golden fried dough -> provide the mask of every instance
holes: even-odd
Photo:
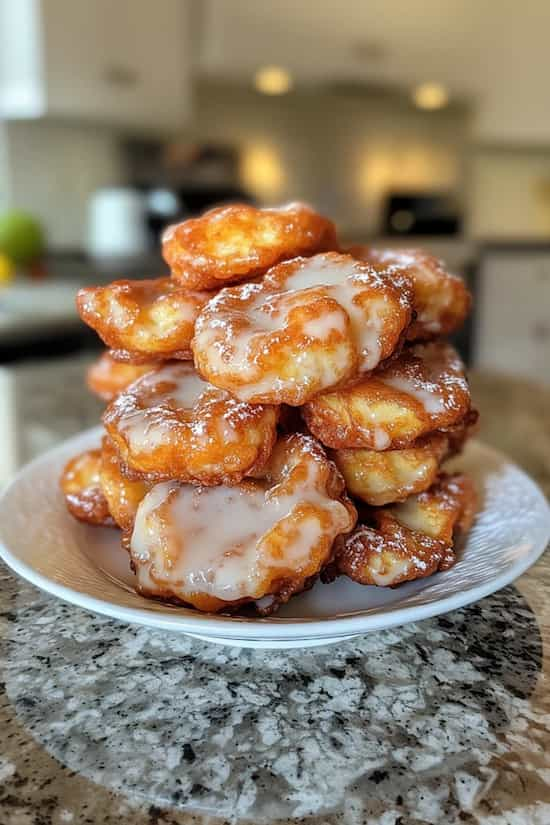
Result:
[[[165,230],[162,241],[163,256],[175,277],[189,289],[211,289],[262,275],[273,265],[281,261],[318,252],[337,249],[335,228],[332,222],[316,213],[308,205],[292,203],[280,208],[260,209],[244,204],[234,204],[213,209],[200,216],[169,227]]]
[[[409,272],[414,288],[414,308],[417,316],[407,331],[407,340],[429,340],[442,335],[448,335],[460,327],[466,318],[471,305],[471,296],[462,279],[447,272],[442,262],[438,259],[421,250],[411,249],[378,249],[367,246],[355,246],[349,250],[351,254],[360,259],[388,266],[396,266]]]
[[[359,498],[374,507],[405,500],[410,495],[424,491],[432,484],[437,476],[441,463],[448,454],[449,448],[449,438],[443,433],[435,433],[415,442],[411,447],[381,452],[367,449],[345,449],[332,451],[332,457],[343,476],[350,494]]]
[[[276,436],[278,409],[272,406],[252,405],[243,402],[201,380],[191,365],[181,363],[166,366],[141,378],[115,399],[105,411],[103,419],[107,432],[115,443],[123,461],[132,470],[160,479],[171,479],[207,485],[238,482],[246,475],[263,466],[270,455]]]
[[[171,481],[155,485],[139,505],[129,545],[139,590],[143,595],[193,606],[200,610],[215,612],[253,602],[264,614],[309,584],[331,557],[335,537],[352,530],[356,520],[355,509],[345,496],[343,480],[318,443],[309,436],[297,434],[279,439],[262,479],[245,481],[235,486],[196,487]]]
[[[369,371],[391,355],[399,344],[412,317],[412,291],[407,277],[395,269],[389,275],[384,268],[356,261],[352,257],[335,253],[326,253],[309,258],[299,258],[276,265],[265,276],[261,284],[250,284],[224,289],[204,307],[197,320],[192,344],[196,365],[200,373],[213,384],[229,391],[242,400],[254,403],[283,403],[298,407],[320,392],[339,385],[361,373]]]
[[[444,431],[437,431],[421,438],[404,448],[379,451],[357,448],[334,450],[329,453],[343,476],[349,493],[372,506],[381,506],[402,501],[414,494],[428,489],[436,479],[442,462],[461,451],[466,440],[474,431],[478,416],[477,411],[471,409],[460,422]]]
[[[102,444],[99,476],[101,488],[107,502],[108,508],[116,524],[126,532],[132,529],[138,505],[155,482],[144,480],[130,480],[123,471],[123,467],[115,445],[109,437],[104,437]]]
[[[60,480],[60,486],[65,498],[66,504],[69,511],[74,517],[80,521],[97,526],[112,526],[114,522],[109,511],[108,504],[101,487],[100,477],[101,453],[99,449],[85,451],[70,460],[65,467]]]
[[[87,372],[87,385],[98,397],[105,401],[110,401],[123,390],[140,377],[158,367],[158,362],[153,361],[140,364],[125,363],[115,360],[109,351],[105,351],[89,368]]]
[[[192,360],[190,345],[193,335],[195,321],[200,309],[213,294],[187,290],[170,277],[151,280],[136,281],[124,280],[116,281],[106,286],[86,287],[79,290],[77,297],[77,307],[82,320],[95,330],[112,351],[111,356],[118,360],[134,363],[169,359]]]
[[[418,344],[402,352],[399,357],[353,386],[317,396],[305,406],[302,412],[310,431],[325,444],[333,448],[365,448],[379,451],[407,447],[420,437],[436,430],[449,428],[461,421],[468,412],[471,400],[463,364],[454,349],[446,342],[434,342],[429,344]]]
[[[470,529],[475,514],[476,496],[471,479],[461,474],[447,475],[443,473],[429,490],[413,496],[403,503],[368,512],[367,523],[358,525],[351,534],[339,543],[333,564],[327,570],[324,577],[326,581],[341,573],[362,584],[390,586],[428,576],[439,570],[447,569],[455,563],[453,544],[458,534],[464,534]]]

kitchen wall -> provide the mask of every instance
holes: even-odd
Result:
[[[467,234],[475,238],[538,238],[550,236],[550,150],[475,146],[470,143],[470,115],[458,107],[430,114],[418,112],[403,98],[343,88],[326,91],[300,89],[285,97],[267,98],[247,88],[202,79],[196,86],[194,118],[181,138],[236,144],[242,148],[241,172],[244,183],[259,200],[270,203],[297,197],[309,200],[334,215],[344,232],[354,236],[377,232],[383,195],[390,189],[453,188],[465,205]],[[37,120],[0,123],[0,209],[12,204],[31,211],[44,222],[53,248],[81,248],[85,242],[88,198],[96,188],[124,182],[125,171],[119,148],[118,130],[91,125]]]
[[[465,110],[455,108],[427,115],[416,111],[405,98],[341,88],[332,91],[298,90],[284,98],[263,97],[251,89],[202,80],[196,90],[194,116],[189,134],[199,139],[238,143],[242,148],[242,174],[245,185],[261,200],[273,202],[299,196],[327,209],[349,231],[377,231],[382,196],[390,189],[456,189],[460,196],[464,196],[465,143],[469,120]]]
[[[550,149],[493,147],[479,147],[473,151],[469,164],[470,189],[469,196],[469,233],[477,238],[514,240],[519,239],[537,239],[550,236]]]
[[[260,201],[273,202],[299,197],[311,201],[331,213],[349,234],[375,232],[379,223],[379,209],[384,193],[392,188],[409,189],[427,188],[456,189],[463,196],[465,138],[468,122],[464,111],[454,110],[428,115],[418,113],[405,99],[353,90],[299,90],[284,98],[266,98],[248,88],[201,80],[196,87],[194,118],[182,137],[238,144],[242,150],[241,172],[244,184]],[[72,125],[50,121],[22,121],[5,124],[9,170],[5,201],[32,211],[45,222],[51,245],[57,248],[81,246],[85,240],[87,200],[97,187],[119,183],[124,176],[115,130],[103,129],[90,125]]]
[[[33,213],[46,227],[50,245],[58,249],[82,247],[85,240],[87,220],[87,206],[90,194],[99,187],[120,183],[123,172],[116,131],[85,124],[77,125],[45,121],[18,121],[3,124],[0,128],[0,209],[9,206],[23,208]]]

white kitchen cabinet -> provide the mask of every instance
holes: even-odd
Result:
[[[0,117],[15,119],[47,117],[91,120],[162,131],[179,128],[188,116],[190,107],[190,55],[189,4],[186,0],[44,0],[0,0]]]
[[[550,249],[527,248],[508,248],[489,250],[482,256],[479,271],[476,304],[475,341],[474,362],[476,366],[529,377],[550,384]]]

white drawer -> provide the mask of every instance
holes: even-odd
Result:
[[[479,285],[476,306],[475,343],[474,366],[532,377],[550,384],[550,253],[503,252],[491,253],[482,259],[479,275]]]

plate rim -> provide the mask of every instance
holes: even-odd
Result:
[[[203,614],[184,608],[185,612],[164,613],[139,607],[128,607],[81,592],[52,580],[21,559],[8,548],[0,535],[0,557],[12,571],[41,590],[77,607],[122,621],[177,632],[206,635],[221,641],[230,640],[283,642],[291,640],[325,639],[329,641],[336,636],[352,636],[403,625],[446,613],[477,601],[497,591],[516,580],[542,556],[550,541],[550,504],[538,484],[521,468],[500,451],[474,438],[476,447],[492,457],[513,467],[538,500],[542,515],[546,517],[546,532],[526,554],[514,562],[499,575],[481,584],[423,604],[397,607],[389,611],[368,614],[358,611],[351,615],[308,618],[248,618]],[[19,483],[41,465],[50,463],[77,443],[84,449],[100,439],[104,429],[99,425],[78,433],[36,457],[21,468],[0,494],[0,508]]]

